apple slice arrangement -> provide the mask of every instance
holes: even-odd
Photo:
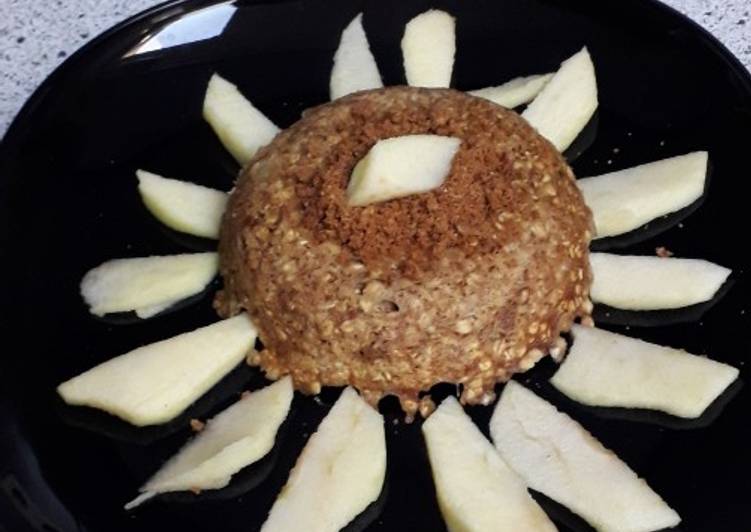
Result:
[[[575,421],[518,383],[507,382],[490,421],[491,444],[452,396],[422,425],[440,509],[450,530],[548,531],[557,529],[527,491],[529,486],[569,508],[599,530],[645,532],[677,525],[681,518],[634,472]],[[117,356],[59,385],[58,392],[67,403],[99,408],[138,426],[164,423],[176,417],[244,359],[254,346],[257,333],[248,316],[243,314]],[[587,326],[574,325],[572,349],[550,382],[565,395],[586,405],[659,410],[683,418],[698,418],[738,377],[738,369],[716,361]],[[348,387],[309,439],[261,530],[270,531],[300,530],[331,531],[340,530],[381,494],[387,462],[383,417]],[[233,474],[268,454],[291,407],[293,391],[289,377],[244,396],[219,414],[143,485],[140,495],[125,507],[130,509],[162,492],[217,489],[227,486]],[[593,212],[597,239],[624,234],[697,201],[705,192],[708,153],[695,152],[577,181],[584,198]],[[616,308],[637,311],[685,307],[713,299],[732,271],[704,260],[591,253],[593,301]],[[205,290],[217,272],[217,253],[111,260],[89,271],[81,282],[81,293],[93,315],[131,311],[145,319]],[[562,63],[557,72],[516,78],[501,85],[469,92],[509,108],[529,104],[521,115],[559,150],[566,150],[588,123],[598,107],[596,72],[586,47]],[[424,192],[442,186],[461,140],[433,135],[412,135],[379,141],[355,167],[346,193],[353,207]],[[138,190],[149,211],[171,229],[201,237],[217,239],[227,193],[138,170]],[[202,113],[228,151],[243,165],[280,130],[232,84],[214,73],[206,91]],[[401,42],[406,79],[412,86],[449,87],[455,54],[455,19],[446,12],[431,9],[408,22]],[[384,86],[358,14],[343,31],[329,80],[332,100],[358,90]]]

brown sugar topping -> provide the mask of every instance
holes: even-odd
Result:
[[[326,105],[308,111],[304,120],[283,133],[273,145],[292,147],[297,150],[292,164],[274,169],[296,184],[294,189],[302,217],[301,224],[308,228],[316,241],[335,242],[368,266],[411,276],[430,268],[449,249],[460,251],[464,256],[493,253],[505,244],[519,240],[518,231],[528,231],[530,224],[503,223],[514,218],[532,222],[539,218],[534,200],[555,197],[562,182],[566,186],[573,182],[570,172],[552,146],[535,134],[518,115],[484,100],[451,90],[428,90],[403,87],[380,94],[371,91],[354,95],[339,101],[336,108]],[[346,188],[353,168],[378,140],[409,134],[431,134],[459,137],[463,142],[453,161],[451,173],[440,188],[430,192],[361,207],[347,205]]]

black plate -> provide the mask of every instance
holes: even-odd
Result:
[[[679,223],[678,217],[611,244],[631,252],[653,254],[656,246],[666,246],[680,256],[702,257],[733,268],[733,285],[718,303],[690,309],[687,315],[616,316],[611,327],[622,332],[633,317],[630,334],[704,354],[740,367],[745,380],[751,313],[745,313],[750,295],[746,256],[748,155],[751,135],[751,81],[743,68],[717,41],[688,20],[654,1],[576,2],[557,0],[499,1],[305,0],[239,3],[228,25],[220,10],[201,11],[206,2],[173,2],[140,15],[101,36],[67,61],[35,94],[7,133],[0,157],[0,244],[2,251],[2,386],[0,452],[0,519],[8,530],[70,531],[171,530],[244,531],[258,529],[307,437],[338,393],[327,390],[322,402],[298,396],[273,454],[240,474],[225,492],[165,497],[128,514],[121,509],[141,484],[189,435],[187,417],[205,417],[233,400],[243,388],[261,386],[262,378],[251,368],[239,368],[184,416],[169,425],[140,431],[100,413],[64,407],[54,393],[55,384],[109,357],[215,320],[208,293],[194,304],[149,321],[97,320],[90,316],[78,296],[78,283],[85,270],[109,258],[209,249],[213,243],[181,237],[163,228],[143,209],[136,190],[133,170],[139,168],[227,189],[237,169],[199,114],[207,78],[216,70],[235,83],[275,122],[285,127],[295,121],[303,109],[326,100],[331,59],[342,28],[360,9],[386,83],[403,83],[399,41],[405,21],[428,7],[443,7],[457,15],[457,54],[453,86],[465,90],[502,82],[514,76],[549,71],[586,43],[597,65],[601,104],[596,122],[573,165],[578,175],[595,174],[701,148],[710,151],[714,175],[705,201]],[[748,492],[751,457],[748,449],[751,403],[748,388],[739,384],[699,422],[687,422],[647,413],[589,409],[568,401],[545,384],[553,363],[547,362],[521,378],[578,420],[636,470],[683,516],[682,531],[751,531]],[[383,496],[350,529],[387,530],[442,530],[419,425],[394,424],[394,403],[386,402],[389,471]],[[543,500],[562,530],[588,530],[581,522]],[[159,32],[164,49],[132,54]],[[491,408],[469,409],[485,431]],[[612,314],[602,310],[602,324]]]

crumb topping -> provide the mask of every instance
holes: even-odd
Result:
[[[369,91],[350,96],[333,107],[329,104],[307,111],[303,120],[282,134],[272,146],[275,151],[284,148],[285,167],[274,166],[273,173],[294,183],[294,199],[298,206],[302,225],[308,229],[316,242],[336,242],[350,258],[361,261],[369,268],[414,277],[432,267],[448,250],[458,251],[465,257],[489,254],[520,238],[520,233],[535,229],[533,224],[543,218],[542,208],[563,209],[580,218],[586,214],[573,210],[578,206],[572,203],[553,205],[562,187],[565,194],[572,194],[573,175],[552,146],[529,127],[517,114],[482,99],[456,91],[400,87],[389,91]],[[347,205],[346,188],[353,168],[378,140],[409,134],[432,134],[458,137],[463,141],[444,184],[434,191],[361,207]],[[257,158],[256,165],[265,163],[267,151]]]

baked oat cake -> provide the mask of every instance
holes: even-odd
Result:
[[[430,413],[433,401],[422,393],[441,382],[462,384],[461,402],[489,404],[494,398],[494,385],[528,369],[549,352],[563,349],[561,336],[577,318],[590,319],[588,246],[593,232],[592,217],[575,184],[573,173],[557,150],[513,111],[455,90],[391,87],[357,93],[307,111],[301,120],[283,132],[253,158],[240,175],[223,220],[220,241],[221,273],[225,283],[214,304],[224,317],[247,309],[258,328],[265,349],[249,358],[273,379],[290,373],[297,390],[317,394],[323,386],[353,385],[374,406],[384,395],[396,395],[408,416]],[[430,192],[361,207],[347,205],[346,188],[352,169],[378,140],[407,134],[433,134],[457,137],[463,140],[444,185]]]

